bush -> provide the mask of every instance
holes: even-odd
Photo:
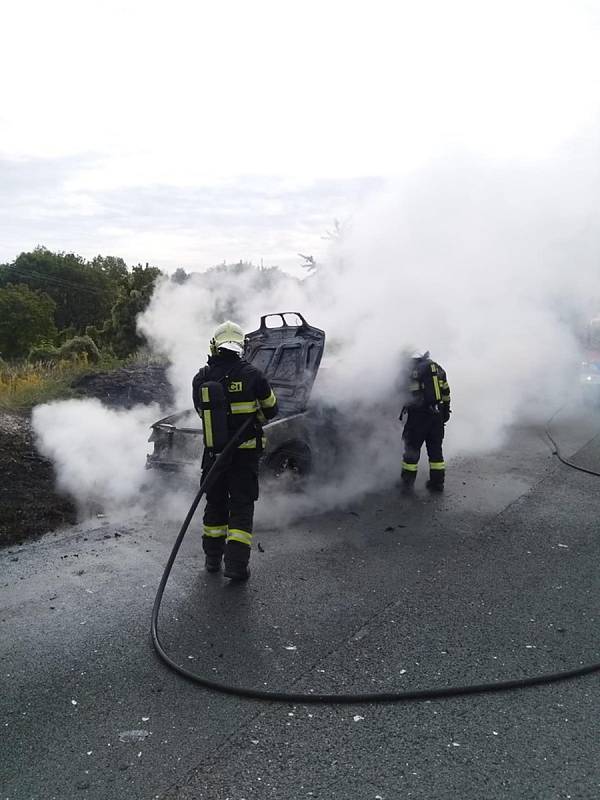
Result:
[[[76,336],[66,341],[58,350],[58,355],[61,360],[68,360],[85,354],[88,362],[97,364],[100,359],[100,353],[95,343],[91,337],[85,335],[83,336]]]
[[[58,349],[49,344],[43,343],[30,349],[27,360],[31,363],[49,364],[56,363],[59,359],[60,361]]]
[[[77,336],[78,334],[77,330],[72,326],[70,326],[58,332],[56,340],[59,345],[63,344],[70,339]]]

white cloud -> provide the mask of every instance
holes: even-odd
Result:
[[[114,252],[132,262],[150,260],[167,269],[203,267],[223,259],[252,258],[293,268],[298,250],[319,254],[320,235],[334,217],[349,217],[361,204],[343,182],[357,177],[406,175],[438,156],[466,149],[486,157],[542,159],[555,155],[561,143],[597,125],[600,93],[599,11],[582,0],[457,0],[321,2],[310,0],[295,5],[267,0],[208,3],[129,0],[101,2],[22,0],[2,8],[3,45],[0,51],[0,70],[9,77],[0,88],[0,157],[27,175],[29,190],[4,191],[6,231],[0,244],[0,261],[39,244],[83,253]],[[54,183],[36,187],[30,180],[36,162],[55,162]],[[146,213],[147,191],[165,200],[162,215]],[[343,188],[316,196],[312,188],[330,177]],[[237,199],[238,207],[217,201],[217,220],[210,194]],[[260,211],[252,187],[261,192],[270,179]],[[240,224],[239,206],[249,208],[247,224]],[[302,196],[313,200],[312,209],[295,202]],[[206,191],[205,204],[197,203],[201,191]]]
[[[0,160],[0,211],[5,221],[5,230],[0,245],[0,262],[12,260],[18,253],[42,244],[54,250],[72,250],[89,259],[98,253],[120,255],[130,264],[149,261],[169,273],[178,267],[199,270],[227,261],[250,260],[257,264],[277,265],[300,274],[298,250],[320,257],[326,248],[322,237],[335,218],[350,216],[383,181],[374,179],[303,182],[271,178],[240,178],[197,187],[143,186],[95,192],[86,189],[83,181],[69,179],[85,170],[76,160],[31,160],[19,167]]]
[[[180,185],[239,174],[282,174],[315,177],[384,174],[414,166],[450,144],[465,144],[492,155],[543,154],[583,125],[597,110],[599,64],[598,27],[590,6],[580,2],[421,2],[305,2],[295,7],[277,2],[170,3],[146,2],[25,2],[4,11],[3,73],[13,76],[2,88],[2,153],[46,156],[96,152],[105,157],[93,179],[104,188],[160,182]]]

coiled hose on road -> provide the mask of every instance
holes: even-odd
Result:
[[[203,687],[223,693],[256,700],[302,704],[335,704],[390,703],[418,700],[429,700],[483,693],[499,692],[552,683],[580,677],[600,670],[600,663],[592,663],[574,669],[522,678],[461,686],[385,692],[366,692],[350,694],[306,693],[283,691],[270,691],[233,685],[212,680],[195,673],[176,663],[164,649],[158,634],[158,617],[165,588],[177,555],[192,518],[202,497],[217,476],[220,468],[230,453],[237,445],[252,420],[245,423],[216,460],[210,471],[204,478],[182,525],[169,557],[158,588],[151,616],[151,634],[154,647],[158,655],[167,666],[185,678]],[[553,453],[564,464],[579,471],[599,477],[600,473],[577,465],[563,457],[556,442],[548,430],[554,416],[546,424],[545,433],[554,448]]]

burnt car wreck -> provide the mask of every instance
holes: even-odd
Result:
[[[310,397],[324,351],[325,332],[308,324],[299,312],[283,312],[262,316],[259,328],[246,336],[244,358],[263,372],[277,396],[279,412],[275,418],[264,425],[267,444],[261,459],[261,469],[275,476],[289,473],[298,476],[308,475],[313,469],[316,451],[323,439],[322,429],[326,422],[326,416],[321,409],[311,408]],[[147,468],[173,472],[190,467],[199,467],[203,449],[202,423],[194,409],[169,415],[153,424],[149,442],[153,443],[153,452],[147,455]]]

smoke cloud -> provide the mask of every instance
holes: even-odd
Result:
[[[340,346],[339,365],[328,389],[342,405],[387,396],[392,389],[399,356],[403,350],[428,350],[447,370],[452,391],[454,415],[448,430],[448,453],[473,453],[499,446],[509,426],[519,421],[542,422],[573,384],[579,358],[577,326],[596,309],[600,298],[598,219],[598,163],[587,150],[563,154],[560,159],[535,164],[501,163],[460,156],[439,162],[394,184],[356,218],[338,245],[331,273],[320,275],[320,320]]]
[[[40,452],[54,462],[58,478],[58,488],[72,496],[77,502],[82,515],[106,509],[121,511],[133,505],[143,506],[141,494],[150,479],[144,463],[150,424],[160,415],[158,405],[139,406],[127,411],[110,409],[95,399],[56,402],[35,407],[32,420]]]
[[[301,494],[276,490],[270,497],[268,512],[259,508],[258,519],[275,525],[293,516],[353,502],[370,490],[390,487],[400,476],[401,427],[397,419],[402,403],[395,390],[403,352],[426,349],[447,371],[452,394],[453,417],[447,427],[446,458],[493,450],[501,445],[512,425],[543,423],[575,385],[579,354],[577,326],[598,311],[600,301],[599,166],[593,142],[580,140],[549,161],[506,163],[459,153],[391,182],[348,221],[315,274],[303,280],[260,281],[248,274],[216,273],[209,279],[196,275],[182,285],[164,279],[138,323],[154,350],[168,357],[178,410],[191,407],[191,378],[206,359],[212,329],[225,318],[232,318],[248,331],[257,327],[261,314],[283,311],[301,311],[310,323],[325,329],[328,336],[323,368],[314,387],[313,402],[336,408],[344,421],[341,445],[327,474]],[[43,451],[57,463],[61,485],[84,501],[112,497],[124,501],[140,492],[147,427],[158,415],[151,409],[111,413],[97,402],[67,402],[37,409],[33,417]],[[114,438],[114,457],[105,437]]]

